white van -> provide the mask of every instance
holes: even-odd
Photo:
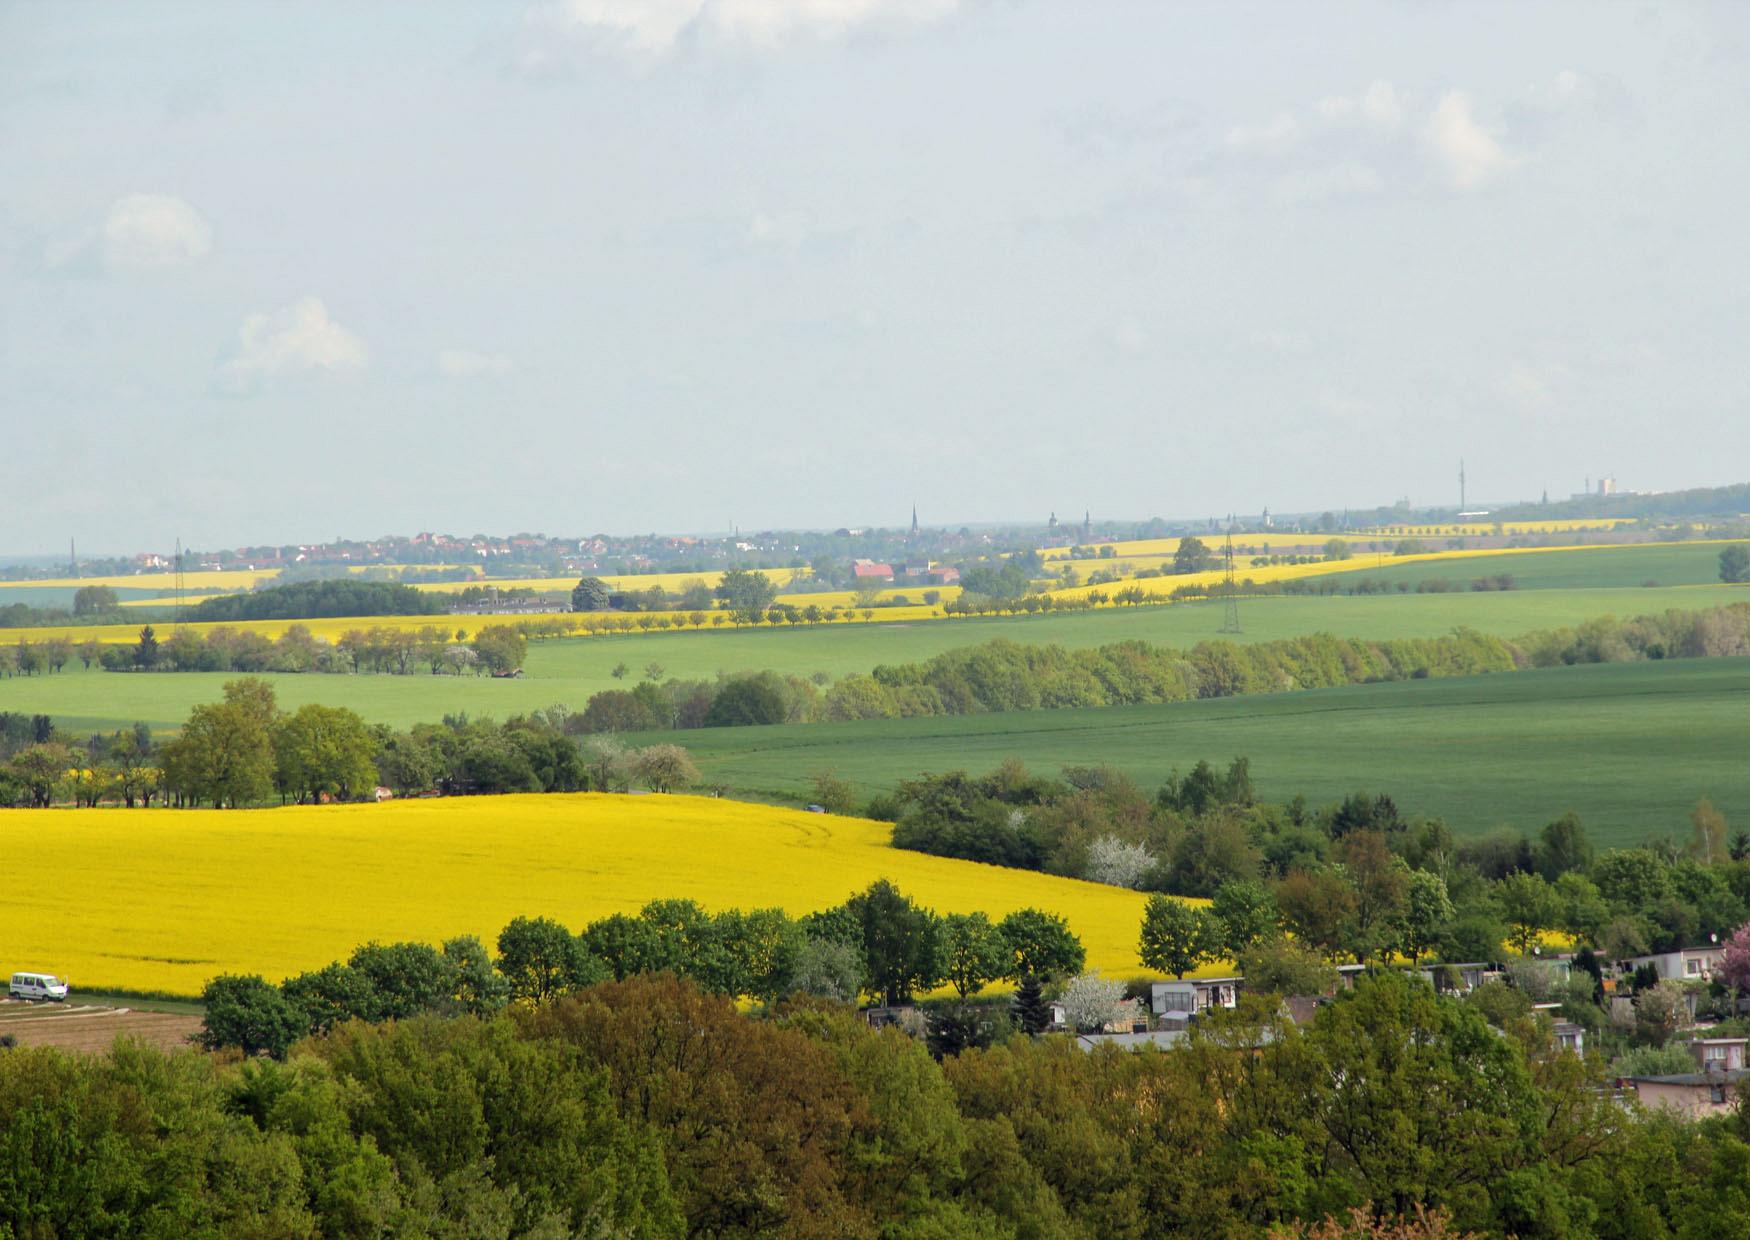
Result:
[[[64,1001],[68,995],[68,983],[52,974],[27,973],[16,973],[11,976],[9,993],[11,997],[28,1000]]]

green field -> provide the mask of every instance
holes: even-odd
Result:
[[[272,675],[282,705],[291,708],[310,702],[350,706],[372,721],[404,726],[458,712],[499,717],[558,704],[580,709],[592,693],[633,680],[654,662],[666,677],[702,678],[724,671],[766,668],[803,676],[867,671],[877,664],[925,659],[939,652],[997,638],[1085,647],[1136,638],[1181,647],[1218,637],[1220,604],[1193,603],[1041,616],[594,637],[535,643],[523,679],[371,675]],[[1508,637],[1606,614],[1629,615],[1680,607],[1709,607],[1743,595],[1721,586],[1666,589],[1552,590],[1416,595],[1248,598],[1241,602],[1243,641],[1271,640],[1320,631],[1372,638],[1439,636],[1461,625]],[[177,728],[195,704],[217,699],[230,673],[126,674],[84,670],[76,662],[60,674],[0,680],[0,711],[47,713],[69,729],[110,730],[141,719],[158,729]],[[628,681],[616,681],[609,673],[620,662],[632,669]]]
[[[1472,580],[1504,574],[1512,576],[1515,589],[1596,589],[1657,586],[1662,587],[1719,585],[1719,556],[1724,544],[1649,543],[1641,545],[1474,557],[1445,562],[1394,563],[1388,555],[1363,572],[1349,571],[1337,576],[1340,584],[1349,589],[1361,578],[1408,584],[1412,590],[1421,582],[1443,580],[1468,587]]]
[[[1750,827],[1750,657],[1575,667],[1446,680],[1427,680],[1165,705],[853,723],[703,730],[671,735],[689,747],[708,778],[746,795],[805,800],[810,774],[830,768],[871,793],[922,771],[985,770],[1012,756],[1045,773],[1067,764],[1111,764],[1152,788],[1203,758],[1219,763],[1247,754],[1261,796],[1284,800],[1299,792],[1320,804],[1360,789],[1391,794],[1406,812],[1443,816],[1460,835],[1508,824],[1532,830],[1570,808],[1579,812],[1598,843],[1626,844],[1662,834],[1688,838],[1687,812],[1704,795],[1721,807],[1734,827]]]

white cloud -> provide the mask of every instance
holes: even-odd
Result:
[[[749,221],[747,237],[750,242],[761,245],[798,246],[815,231],[815,220],[811,213],[803,210],[784,210],[774,212],[756,211]]]
[[[1436,107],[1423,131],[1424,140],[1454,187],[1463,190],[1477,189],[1499,174],[1512,166],[1514,162],[1473,116],[1469,98],[1460,91],[1447,92]]]
[[[436,366],[439,374],[447,378],[463,379],[509,375],[518,369],[513,359],[503,354],[485,354],[469,350],[451,349],[440,351],[436,356]]]
[[[92,265],[98,262],[111,271],[157,270],[195,262],[212,252],[212,228],[199,211],[179,197],[134,192],[112,202],[100,227],[74,238],[51,243],[44,251],[45,264],[51,269]]]
[[[1406,101],[1392,83],[1376,79],[1359,98],[1327,97],[1315,105],[1315,109],[1323,120],[1334,123],[1360,123],[1384,132],[1394,132],[1404,125],[1407,108]]]
[[[1282,112],[1263,124],[1248,125],[1242,124],[1230,128],[1226,136],[1227,145],[1239,149],[1282,148],[1293,144],[1301,137],[1301,125],[1290,112]]]
[[[771,50],[798,39],[833,40],[864,26],[925,24],[946,18],[956,11],[960,0],[561,0],[536,11],[530,25],[540,31],[586,37],[609,50],[637,59],[659,58],[690,37],[759,50]],[[529,67],[541,68],[552,59],[550,51],[537,48],[531,51]]]
[[[1523,362],[1514,362],[1499,380],[1499,389],[1508,400],[1526,410],[1543,410],[1553,405],[1571,373],[1567,368],[1558,364],[1536,365]]]
[[[362,369],[368,361],[364,342],[330,318],[322,300],[308,295],[278,310],[247,314],[240,327],[237,350],[219,368],[220,383],[233,390],[249,391],[268,381],[315,372],[340,373]]]
[[[190,204],[174,196],[137,193],[118,199],[109,209],[102,230],[104,260],[113,267],[140,268],[160,268],[199,260],[211,252],[212,232],[209,224]]]

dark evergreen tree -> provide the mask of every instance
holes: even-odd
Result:
[[[1037,977],[1027,976],[1021,979],[1011,1005],[1011,1012],[1017,1028],[1029,1036],[1035,1036],[1049,1029],[1051,1022],[1051,1012],[1043,997],[1042,987]]]

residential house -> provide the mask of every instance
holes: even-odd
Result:
[[[1708,981],[1721,963],[1724,949],[1719,944],[1708,944],[1661,953],[1656,953],[1633,957],[1624,963],[1628,972],[1650,964],[1656,969],[1660,978],[1666,980]]]
[[[1690,1040],[1687,1046],[1697,1062],[1698,1070],[1705,1072],[1712,1068],[1728,1071],[1742,1071],[1746,1066],[1746,1048],[1750,1043],[1750,1038],[1740,1037],[1699,1037]]]
[[[1555,1022],[1553,1032],[1556,1049],[1571,1052],[1579,1057],[1584,1055],[1585,1028],[1575,1022]]]
[[[1466,994],[1489,981],[1505,980],[1506,971],[1500,964],[1487,962],[1461,962],[1457,963],[1425,966],[1419,969],[1420,974],[1442,993]]]
[[[1644,1107],[1672,1112],[1684,1118],[1697,1119],[1728,1114],[1734,1109],[1736,1096],[1745,1075],[1744,1069],[1731,1070],[1713,1069],[1704,1072],[1642,1077],[1620,1078],[1619,1087],[1631,1091]]]
[[[854,579],[860,583],[892,582],[894,578],[894,570],[890,564],[860,558],[853,561],[852,570]]]
[[[1237,1004],[1237,995],[1244,978],[1226,977],[1222,978],[1194,979],[1152,983],[1151,988],[1151,1009],[1155,1015],[1164,1018],[1193,1016],[1214,1008],[1233,1009]]]
[[[1113,1045],[1122,1049],[1135,1050],[1150,1046],[1163,1050],[1172,1049],[1181,1043],[1187,1035],[1185,1030],[1174,1030],[1136,1031],[1077,1035],[1076,1045],[1084,1051],[1090,1052],[1100,1045]]]

